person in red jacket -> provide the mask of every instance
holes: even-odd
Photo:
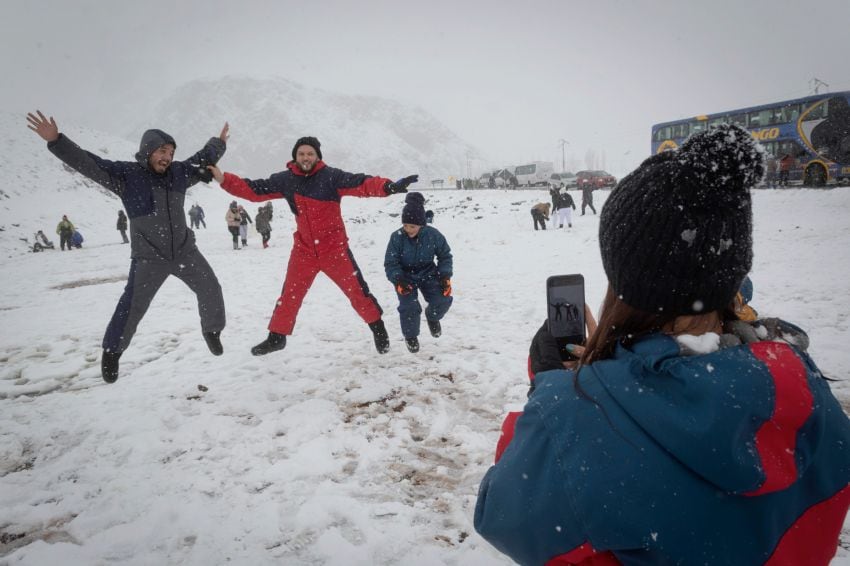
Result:
[[[380,354],[389,351],[389,339],[382,317],[382,309],[370,291],[350,250],[340,208],[340,201],[342,196],[379,197],[406,192],[409,185],[418,181],[418,175],[409,176],[394,182],[386,178],[350,173],[328,166],[323,162],[319,141],[314,137],[301,137],[295,144],[286,171],[273,174],[267,179],[251,180],[210,167],[214,177],[226,191],[238,197],[257,202],[280,198],[286,199],[296,218],[296,231],[281,295],[278,299],[268,327],[269,336],[250,350],[255,355],[263,355],[285,348],[287,335],[291,335],[303,300],[318,273],[323,272],[346,294],[355,310],[369,326],[373,334],[376,348]]]

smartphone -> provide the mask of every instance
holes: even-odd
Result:
[[[578,358],[569,353],[566,349],[566,344],[574,344],[583,345],[586,339],[585,310],[584,277],[580,274],[550,276],[547,280],[546,285],[547,308],[549,329],[556,340],[561,358],[565,361],[575,360]]]

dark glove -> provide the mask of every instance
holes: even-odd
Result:
[[[394,182],[390,182],[386,184],[385,189],[386,194],[406,193],[408,185],[418,182],[418,175],[412,175],[398,180]]]
[[[413,284],[410,281],[403,277],[399,277],[396,281],[396,290],[398,294],[404,296],[408,295],[413,292],[414,288]]]
[[[545,371],[557,369],[564,369],[564,367],[556,340],[549,330],[548,318],[537,332],[532,340],[529,352],[530,363],[531,367],[531,374],[535,374]]]
[[[451,279],[448,277],[444,277],[440,279],[440,285],[443,295],[447,297],[452,295],[452,288]]]
[[[190,163],[189,166],[193,168],[196,174],[202,182],[206,183],[210,183],[213,179],[213,175],[211,171],[207,168],[205,164]]]

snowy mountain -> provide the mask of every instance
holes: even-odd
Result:
[[[139,123],[132,136],[154,126],[174,135],[179,146],[182,140],[217,135],[226,120],[231,124],[231,137],[227,153],[222,162],[222,168],[249,177],[264,177],[281,170],[290,159],[294,142],[301,136],[316,136],[322,144],[322,153],[327,164],[353,172],[361,172],[393,178],[418,173],[422,182],[464,175],[467,159],[480,159],[480,153],[423,109],[372,96],[349,96],[306,87],[286,79],[262,79],[229,76],[214,80],[198,80],[187,83],[161,102],[154,114]]]

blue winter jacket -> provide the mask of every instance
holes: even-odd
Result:
[[[579,374],[558,369],[535,375],[536,388],[515,426],[513,438],[481,483],[475,514],[475,529],[492,544],[520,564],[577,564],[597,552],[594,564],[681,564],[686,565],[827,564],[834,553],[850,500],[850,423],[819,370],[807,355],[781,342],[759,342],[692,356],[682,356],[676,340],[657,333],[628,348],[619,346],[614,357],[582,368]]]
[[[445,238],[436,228],[427,225],[422,227],[415,238],[410,238],[401,228],[391,235],[386,251],[384,265],[387,278],[395,284],[401,276],[415,284],[430,278],[451,278],[453,271],[453,260],[451,250]]]

